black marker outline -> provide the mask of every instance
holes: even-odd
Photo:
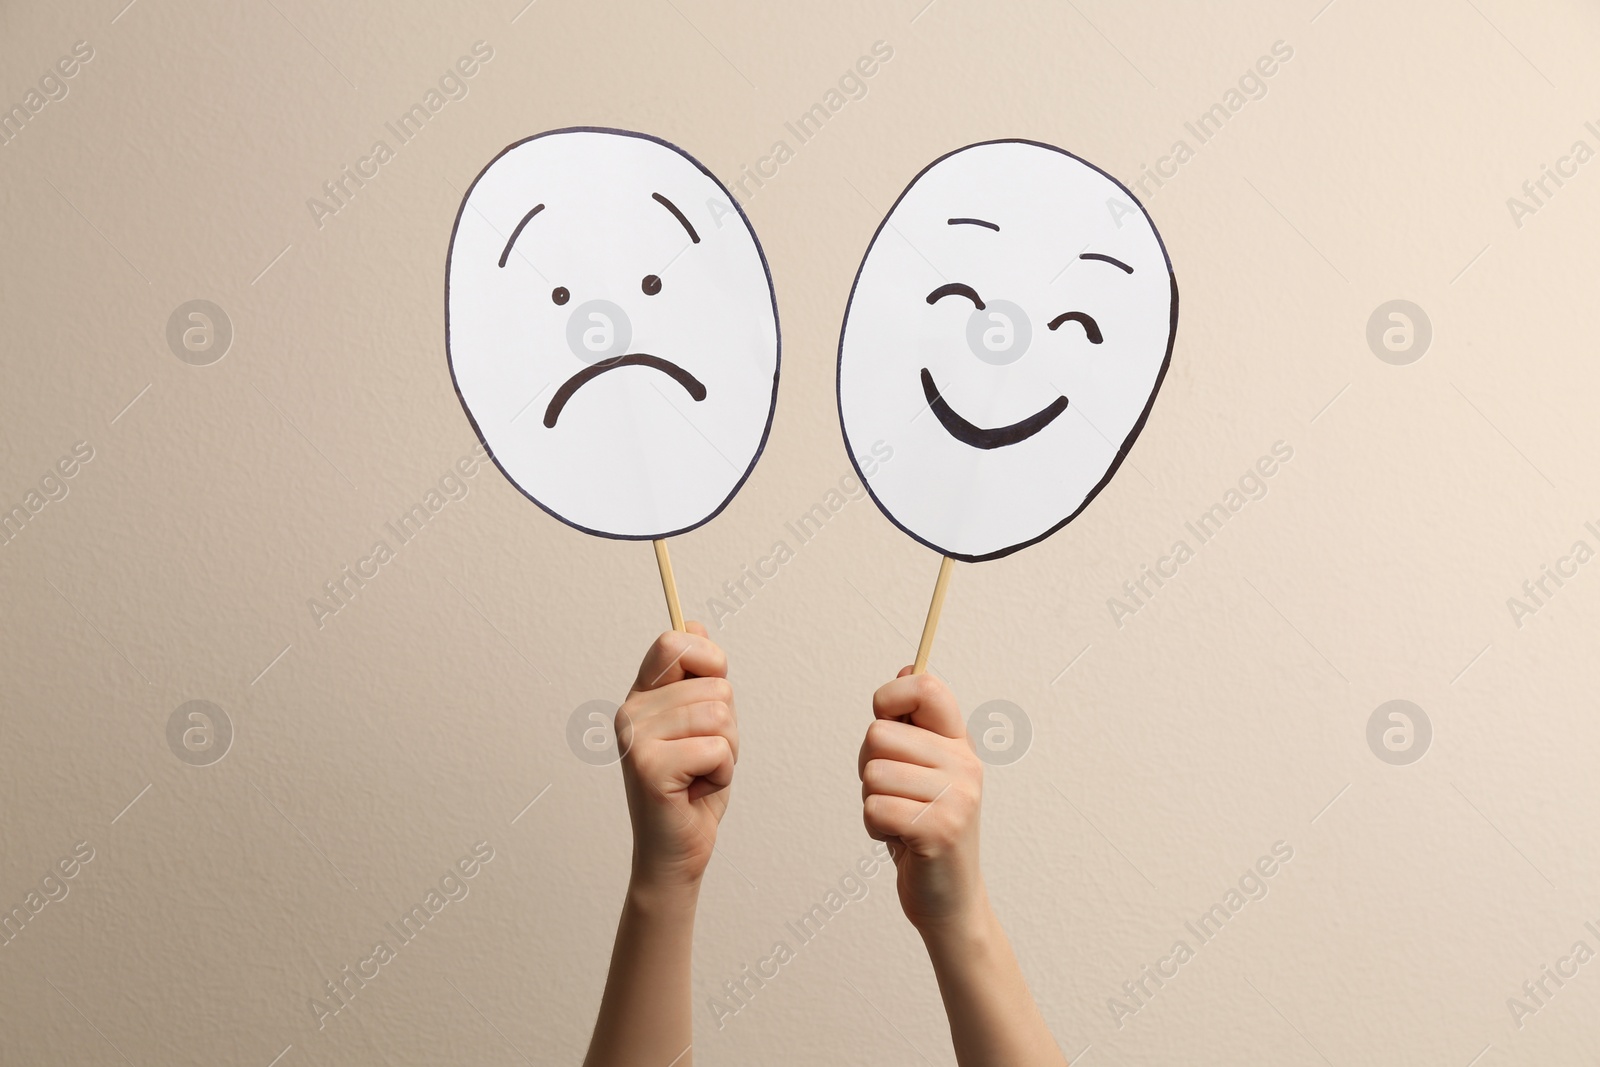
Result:
[[[764,451],[775,415],[782,364],[781,326],[770,267],[759,237],[740,203],[720,180],[702,163],[683,149],[661,138],[640,132],[597,126],[574,126],[545,131],[519,140],[505,147],[484,166],[466,190],[452,226],[446,253],[444,281],[446,354],[453,389],[485,453],[511,485],[547,514],[568,526],[587,534],[616,540],[645,541],[677,536],[698,528],[721,514],[747,481]],[[709,179],[724,195],[751,237],[765,276],[773,316],[775,336],[773,384],[766,422],[749,464],[723,500],[703,519],[678,529],[634,535],[617,534],[588,528],[563,516],[537,499],[513,478],[490,447],[475,417],[462,396],[451,349],[450,302],[450,271],[456,235],[469,199],[477,184],[499,159],[521,145],[544,137],[570,133],[596,133],[632,137],[656,143],[679,154]]]
[[[975,218],[960,217],[947,219],[947,225],[976,225],[999,233],[1000,227],[996,224],[983,220]]]
[[[1006,426],[987,428],[977,426],[955,412],[944,398],[934,382],[930,371],[925,367],[919,372],[924,395],[930,408],[943,426],[957,441],[979,449],[988,450],[1015,444],[1028,439],[1044,429],[1069,407],[1068,397],[1061,396],[1033,415]]]
[[[1179,289],[1168,252],[1158,229],[1141,202],[1121,181],[1098,166],[1069,151],[1043,142],[1022,138],[999,138],[966,145],[941,155],[918,172],[897,198],[874,232],[852,282],[840,330],[835,383],[836,410],[847,457],[858,477],[877,507],[894,526],[918,543],[941,554],[963,562],[981,562],[1004,557],[1044,540],[1070,523],[1098,496],[1118,470],[1146,423],[1168,371],[1175,342],[1179,310]],[[984,554],[971,554],[954,552],[925,539],[902,525],[877,496],[867,476],[862,472],[843,420],[839,374],[842,367],[844,337],[849,315],[864,266],[894,211],[918,181],[940,162],[960,152],[992,144],[1024,144],[1060,153],[1092,169],[1113,183],[1146,218],[1156,239],[1167,268],[1172,296],[1167,347],[1147,404],[1117,452],[1103,478],[1087,494],[1077,509],[1049,529],[1026,541]]]

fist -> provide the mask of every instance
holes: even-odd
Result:
[[[874,721],[869,727],[859,755],[858,770],[862,783],[864,823],[871,837],[887,842],[897,867],[897,887],[904,914],[920,931],[964,921],[986,902],[977,855],[983,767],[970,745],[959,708],[947,685],[929,674],[913,675],[909,666],[897,678],[877,690],[873,698]]]
[[[699,623],[690,622],[690,632],[667,632],[658,637],[645,656],[629,695],[616,714],[615,726],[634,837],[633,876],[635,883],[666,888],[697,888],[712,853],[719,822],[726,810],[738,749],[737,727],[725,656]]]

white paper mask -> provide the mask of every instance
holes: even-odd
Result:
[[[919,174],[890,209],[863,258],[847,308],[839,348],[838,403],[848,453],[880,438],[893,448],[894,460],[861,477],[884,514],[914,539],[956,560],[996,559],[1042,539],[1072,520],[1108,482],[1143,426],[1170,359],[1178,312],[1177,286],[1160,236],[1132,193],[1105,173],[1061,149],[1030,141],[1008,140],[971,145],[941,157]]]
[[[543,133],[507,147],[474,180],[457,216],[447,263],[447,349],[455,388],[478,434],[505,476],[545,511],[585,532],[623,539],[661,538],[696,528],[720,512],[747,478],[764,446],[776,399],[780,353],[776,306],[764,254],[743,212],[722,184],[686,152],[657,138],[619,130],[578,128]]]

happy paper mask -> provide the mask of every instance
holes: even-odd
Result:
[[[1057,147],[1012,139],[978,144],[947,154],[922,171],[901,195],[877,231],[858,271],[842,327],[838,367],[839,414],[849,456],[859,444],[882,439],[894,447],[894,462],[860,475],[888,518],[917,540],[954,559],[976,561],[1001,557],[1044,538],[1074,518],[1108,482],[1143,426],[1170,360],[1178,312],[1177,286],[1161,239],[1135,197],[1102,171]]]

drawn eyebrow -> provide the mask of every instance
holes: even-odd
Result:
[[[1082,253],[1079,258],[1083,260],[1094,260],[1108,263],[1117,267],[1129,274],[1133,273],[1134,268],[1110,256],[1097,253]]]
[[[690,236],[692,243],[696,244],[700,243],[700,238],[693,227],[678,207],[667,198],[658,192],[654,192],[651,197],[669,210],[682,225]]]
[[[511,248],[526,225],[545,208],[545,204],[541,203],[531,209],[516,226],[499,258],[499,267],[503,268],[506,264]]]
[[[998,225],[981,219],[961,217],[959,218],[951,218],[947,220],[947,225],[974,225],[987,228],[996,232],[1000,229]]]

